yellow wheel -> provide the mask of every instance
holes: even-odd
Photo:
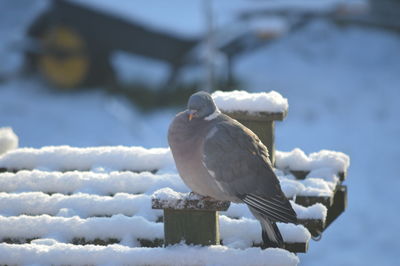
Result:
[[[44,48],[43,53],[38,58],[38,67],[41,73],[48,82],[60,88],[67,89],[78,87],[84,83],[88,77],[90,65],[90,58],[86,52],[86,46],[85,41],[81,38],[79,34],[72,29],[66,26],[54,26],[44,33],[42,40],[42,44]]]

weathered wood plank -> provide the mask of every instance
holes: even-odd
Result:
[[[113,244],[120,243],[121,240],[113,238],[102,239],[100,238],[96,238],[93,240],[88,240],[84,238],[77,238],[72,239],[71,244],[78,245],[109,245]],[[309,244],[308,242],[300,243],[285,243],[284,246],[285,249],[291,252],[298,253],[306,253],[308,249]],[[137,239],[141,247],[162,247],[164,244],[164,239]],[[22,244],[29,243],[34,240],[38,238],[23,239],[19,238],[4,238],[0,241],[1,243],[16,244]],[[261,243],[253,243],[253,247],[261,247]],[[219,244],[223,244],[221,240]]]
[[[324,231],[325,227],[325,221],[321,219],[298,219],[298,223],[304,225],[309,231],[313,237],[317,237]]]
[[[289,171],[292,175],[296,177],[296,179],[303,180],[305,179],[310,172],[310,170],[289,170]],[[347,172],[338,172],[337,175],[339,178],[340,182],[342,182],[346,179],[347,175]]]
[[[284,112],[256,112],[240,111],[236,111],[230,112],[232,111],[226,111],[221,109],[221,112],[237,120],[244,120],[259,121],[263,122],[268,121],[283,121],[283,120],[287,115],[287,110]]]
[[[188,198],[173,200],[174,201],[164,199],[152,198],[152,209],[164,209],[187,210],[191,210],[214,211],[225,211],[230,207],[230,202],[224,201],[219,201],[209,198],[204,198],[194,199]]]
[[[334,196],[333,203],[328,209],[327,217],[326,219],[325,228],[326,228],[336,219],[344,212],[347,207],[347,186],[343,185],[339,185],[336,191]]]
[[[306,253],[308,251],[309,243],[308,241],[304,243],[285,243],[283,248],[291,252],[296,253]]]
[[[297,195],[295,199],[295,203],[306,207],[311,206],[317,203],[320,203],[324,205],[329,208],[333,203],[333,195],[331,196],[309,196]]]
[[[307,242],[301,242],[295,243],[289,242],[285,242],[283,248],[291,252],[296,253],[306,253],[308,250],[309,244],[308,240]],[[253,247],[262,247],[262,244],[260,243],[253,243]]]

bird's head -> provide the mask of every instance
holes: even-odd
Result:
[[[191,95],[188,101],[187,111],[189,122],[193,119],[202,119],[211,120],[217,116],[220,112],[214,102],[210,94],[206,92],[202,91],[201,91]]]

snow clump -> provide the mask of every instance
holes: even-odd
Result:
[[[267,112],[271,113],[282,112],[287,112],[288,108],[288,100],[282,96],[282,95],[275,91],[255,93],[249,93],[246,91],[233,90],[235,91],[224,92],[222,91],[215,91],[212,96],[217,106],[223,111],[231,112],[234,111],[260,112]]]
[[[17,135],[13,132],[12,128],[8,127],[1,127],[0,130],[0,155],[9,151],[17,148],[19,140]]]

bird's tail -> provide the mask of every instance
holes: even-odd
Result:
[[[249,206],[250,210],[260,223],[261,224],[262,232],[263,248],[272,247],[284,248],[284,242],[281,234],[275,222],[272,222],[269,218],[264,215],[263,215],[256,210]]]
[[[276,247],[283,248],[284,244],[282,236],[275,222],[293,223],[297,223],[297,216],[290,203],[284,196],[281,191],[281,194],[274,197],[269,197],[269,198],[256,195],[257,194],[247,194],[242,198],[243,202],[247,204],[250,210],[253,214],[259,221],[261,225],[262,229],[262,236],[264,243],[264,247]]]
[[[262,237],[263,243],[265,248],[269,247],[273,247],[284,248],[284,244],[282,236],[275,222],[271,222],[267,217],[267,219],[260,221],[262,228]]]

